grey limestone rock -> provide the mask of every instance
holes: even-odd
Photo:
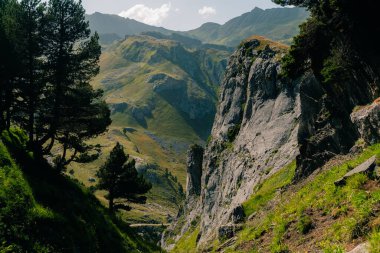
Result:
[[[380,99],[378,99],[370,105],[359,109],[351,114],[351,119],[358,129],[361,136],[367,144],[372,144],[376,143],[380,141]]]
[[[348,152],[362,133],[370,141],[377,133],[373,131],[367,135],[365,131],[370,125],[378,130],[378,108],[374,107],[371,111],[361,112],[367,116],[365,121],[356,119],[354,124],[349,117],[354,105],[367,100],[372,96],[367,89],[368,83],[364,83],[362,89],[354,83],[347,83],[347,89],[336,89],[322,85],[311,71],[294,80],[283,79],[278,76],[281,70],[280,60],[287,50],[273,43],[267,43],[254,39],[243,43],[230,58],[222,84],[218,107],[211,134],[211,140],[205,148],[202,165],[200,196],[188,198],[182,222],[175,222],[172,226],[173,232],[176,226],[180,227],[180,233],[175,235],[174,242],[190,229],[192,222],[201,229],[197,248],[204,249],[218,237],[229,238],[235,234],[235,226],[245,218],[244,211],[241,206],[252,194],[256,186],[291,162],[297,160],[296,180],[307,176],[335,155]]]
[[[340,186],[345,184],[347,178],[354,176],[352,175],[361,174],[368,174],[373,173],[376,167],[376,156],[374,156],[372,157],[360,165],[353,169],[347,173],[341,178],[334,182],[334,183],[336,186]]]
[[[370,247],[368,242],[367,242],[360,244],[352,250],[347,253],[369,253],[370,251],[369,249]]]
[[[313,76],[306,76],[298,80],[291,82],[284,81],[278,78],[278,72],[281,70],[279,60],[284,53],[283,49],[261,46],[261,42],[257,40],[246,41],[231,57],[221,87],[218,109],[215,118],[210,141],[204,151],[202,167],[201,188],[201,195],[197,198],[191,197],[186,200],[184,215],[186,222],[180,222],[181,218],[171,228],[173,232],[176,226],[180,226],[181,233],[173,238],[177,240],[192,226],[199,216],[200,235],[198,246],[204,248],[221,235],[228,238],[235,233],[236,224],[242,221],[246,218],[241,204],[248,199],[256,185],[294,160],[299,153],[297,140],[300,114],[300,100],[299,89],[302,84],[314,81]]]

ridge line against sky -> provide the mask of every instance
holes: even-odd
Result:
[[[116,14],[123,17],[127,17],[150,25],[161,26],[173,30],[189,30],[194,29],[207,22],[213,22],[223,24],[229,20],[250,11],[256,7],[264,9],[279,7],[270,0],[82,0],[83,5],[89,15],[96,12],[108,14]]]

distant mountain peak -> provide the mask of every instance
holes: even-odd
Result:
[[[260,11],[265,11],[265,10],[258,7],[254,7],[251,12],[251,13],[257,11],[255,12]]]
[[[263,10],[262,8],[255,7],[252,11],[245,13],[238,17],[232,19],[222,25],[212,25],[207,23],[198,28],[188,32],[187,34],[204,42],[215,44],[221,44],[235,47],[248,36],[254,34],[264,36],[272,40],[279,41],[290,45],[291,40],[299,31],[298,26],[308,18],[309,14],[305,9],[299,8],[275,8]]]

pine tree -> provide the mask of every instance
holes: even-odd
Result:
[[[17,83],[15,86],[14,94],[17,98],[13,120],[15,121],[28,132],[30,147],[33,148],[35,132],[35,116],[41,113],[42,100],[47,84],[44,78],[43,66],[44,46],[45,42],[43,34],[46,27],[44,15],[45,9],[45,4],[41,4],[41,0],[22,0],[20,3],[20,12],[17,18],[19,27],[16,32],[17,41],[15,41],[17,56],[20,60]]]
[[[43,153],[49,153],[57,140],[62,146],[63,153],[56,159],[59,170],[72,161],[76,160],[77,154],[86,152],[92,147],[87,145],[85,141],[104,132],[111,122],[109,109],[101,98],[103,93],[99,90],[94,90],[89,83],[92,78],[98,74],[99,70],[98,60],[102,51],[98,41],[99,37],[96,33],[90,37],[89,25],[84,16],[85,12],[80,1],[68,0],[49,0],[46,17],[48,28],[45,33],[46,44],[45,51],[47,80],[50,85],[45,93],[44,110],[37,116],[37,129],[38,147],[44,147]],[[71,150],[71,156],[67,159],[68,150]]]
[[[0,0],[0,130],[6,129],[10,127],[13,105],[14,105],[15,97],[13,93],[15,80],[19,69],[19,59],[16,53],[17,31],[19,27],[17,17],[20,9],[17,0]]]
[[[143,175],[139,175],[135,167],[135,160],[129,160],[129,156],[125,154],[123,146],[118,142],[111,152],[109,157],[103,166],[102,165],[97,174],[99,181],[97,188],[100,189],[107,190],[108,192],[107,198],[109,202],[109,209],[111,213],[118,209],[130,210],[130,206],[123,203],[115,204],[115,199],[119,198],[124,199],[128,202],[137,203],[146,203],[146,197],[142,196],[151,189],[152,185],[144,179]]]

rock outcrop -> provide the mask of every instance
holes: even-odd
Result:
[[[220,102],[212,130],[211,139],[205,150],[203,158],[201,186],[201,196],[192,202],[191,209],[182,211],[187,214],[185,224],[175,224],[167,231],[166,236],[172,231],[176,230],[176,226],[181,226],[181,235],[191,228],[190,224],[199,221],[200,233],[198,244],[202,248],[207,247],[208,243],[222,234],[230,235],[244,218],[244,211],[241,205],[253,192],[254,186],[286,165],[294,160],[299,153],[298,148],[298,137],[300,117],[300,87],[316,81],[312,74],[307,75],[293,82],[284,81],[278,78],[280,67],[279,60],[286,51],[286,47],[260,38],[247,41],[231,56],[224,80],[221,87]],[[176,239],[181,238],[177,234]]]
[[[256,37],[242,43],[230,58],[225,77],[222,83],[218,109],[212,129],[211,140],[205,149],[203,159],[200,197],[191,198],[192,203],[182,212],[186,216],[169,228],[162,241],[169,241],[170,233],[176,235],[174,241],[178,240],[185,233],[197,226],[199,230],[197,241],[199,249],[207,249],[211,242],[217,238],[227,239],[234,236],[236,230],[246,218],[242,205],[252,194],[257,185],[292,161],[297,160],[295,182],[307,176],[333,156],[349,152],[362,133],[370,141],[378,132],[365,133],[369,125],[378,131],[377,123],[370,121],[378,118],[378,107],[374,106],[360,114],[366,114],[365,120],[358,116],[351,122],[350,114],[356,104],[368,103],[375,94],[375,89],[371,89],[368,81],[359,86],[350,82],[345,89],[323,85],[310,71],[294,81],[278,77],[281,70],[280,60],[288,48],[280,44]],[[363,75],[356,73],[358,78]]]
[[[358,105],[364,105],[370,103],[379,96],[378,77],[373,69],[358,58],[358,65],[351,71],[351,75],[345,81],[340,84],[322,84],[321,82],[309,83],[300,87],[301,101],[301,122],[298,140],[300,147],[300,154],[297,159],[296,181],[306,177],[332,157],[338,154],[344,154],[349,152],[352,147],[361,135],[360,130],[360,126],[358,132],[358,121],[354,124],[351,120],[351,114],[354,108]]]
[[[345,184],[347,179],[357,174],[364,174],[371,175],[374,171],[376,167],[376,156],[374,156],[372,157],[360,165],[353,169],[347,173],[341,178],[334,182],[335,185],[337,186],[341,186]]]
[[[372,144],[376,143],[380,141],[380,97],[372,103],[372,104],[368,106],[360,107],[355,111],[351,115],[351,119],[358,129],[359,132],[364,141],[368,144]]]

